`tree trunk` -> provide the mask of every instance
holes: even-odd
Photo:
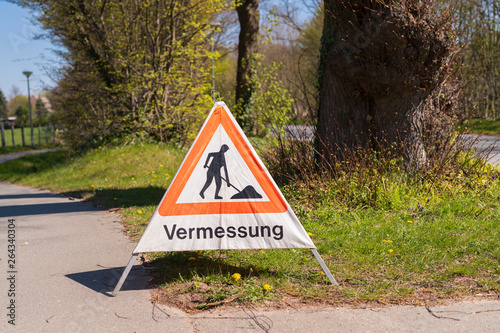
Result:
[[[240,29],[238,49],[237,76],[236,83],[235,102],[236,106],[235,115],[236,119],[244,130],[248,132],[252,130],[252,111],[253,97],[255,93],[255,74],[253,70],[255,66],[255,58],[258,48],[259,22],[259,10],[258,8],[259,0],[243,0],[236,8],[240,25]]]
[[[325,1],[325,16],[319,76],[320,92],[318,120],[318,149],[323,161],[330,165],[336,159],[342,159],[346,149],[354,153],[358,147],[380,150],[389,149],[404,157],[406,169],[411,172],[419,171],[426,165],[427,157],[423,136],[425,105],[434,90],[444,81],[455,44],[450,37],[451,25],[439,19],[436,14],[435,1],[410,0],[402,2],[367,0]]]

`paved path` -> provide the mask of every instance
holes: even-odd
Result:
[[[484,152],[489,163],[499,165],[500,167],[500,136],[492,135],[470,134],[465,136],[465,139],[474,142],[474,147],[478,153]],[[284,127],[286,131],[285,137],[300,140],[309,141],[313,141],[315,135],[313,126],[297,125],[288,125]]]
[[[188,320],[180,316],[180,312],[169,308],[172,317],[168,318],[160,311],[156,311],[157,321],[152,319],[152,304],[149,300],[150,294],[147,284],[147,277],[140,265],[136,265],[118,297],[110,297],[110,292],[121,272],[121,268],[128,262],[134,246],[123,233],[119,217],[106,211],[97,210],[87,203],[72,201],[65,197],[48,192],[8,184],[0,182],[0,265],[1,269],[0,288],[0,331],[35,332],[178,332],[178,328],[189,328]],[[9,219],[15,219],[16,241],[15,294],[16,314],[16,328],[8,324],[7,307],[11,298],[7,296],[9,271],[7,254],[7,225]]]
[[[45,153],[51,151],[56,151],[62,149],[60,148],[53,148],[51,149],[44,149],[29,151],[25,151],[0,155],[0,164],[15,159],[25,156],[29,155],[33,155]]]
[[[466,140],[470,140],[474,143],[473,146],[479,154],[483,153],[489,163],[494,164],[500,166],[500,136],[486,135],[476,135],[472,134],[466,136]]]
[[[109,296],[124,266],[128,261],[134,246],[124,234],[118,216],[106,211],[98,210],[87,203],[72,201],[65,197],[41,190],[0,183],[0,332],[118,332],[122,333],[131,332],[218,332],[372,332],[500,332],[500,300],[461,303],[450,306],[432,308],[433,313],[440,318],[433,317],[425,307],[395,307],[379,309],[360,309],[322,308],[281,311],[253,310],[238,307],[193,315],[163,306],[154,309],[154,319],[147,274],[137,262],[117,298]],[[7,291],[11,286],[7,279],[12,274],[8,272],[7,232],[9,219],[15,219],[16,240],[15,297],[9,297]],[[15,300],[15,327],[9,324],[8,308],[11,299]]]

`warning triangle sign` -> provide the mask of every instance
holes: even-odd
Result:
[[[184,161],[160,206],[158,212],[162,216],[210,214],[226,214],[265,213],[284,213],[287,209],[287,205],[269,176],[266,172],[254,151],[228,110],[222,106],[217,106],[210,114],[206,122]]]
[[[149,252],[224,249],[300,248],[316,248],[291,209],[267,170],[227,107],[223,102],[217,102],[214,106],[143,234],[133,253]]]
[[[291,209],[267,170],[227,107],[223,102],[216,102],[208,117],[138,243],[112,294],[117,296],[139,253],[150,252],[230,249],[299,248],[310,248],[316,259],[332,284],[337,284],[318,252],[315,246]]]

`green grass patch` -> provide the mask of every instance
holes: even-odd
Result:
[[[11,127],[5,126],[4,135],[5,143],[5,147],[0,147],[0,155],[10,153],[23,151],[32,150],[31,145],[31,131],[30,127],[24,128],[25,146],[22,145],[22,133],[20,128],[14,128],[14,145],[12,139],[12,132]],[[51,139],[50,129],[46,134],[45,127],[42,127],[40,132],[36,125],[33,129],[34,135],[33,137],[34,141],[34,145],[36,149],[52,147],[55,145],[50,143]]]
[[[149,264],[153,266],[160,299],[188,309],[201,309],[236,295],[235,301],[274,302],[297,300],[303,302],[348,303],[370,302],[418,304],[430,299],[500,292],[500,172],[488,165],[478,177],[462,174],[425,181],[408,181],[403,174],[375,175],[378,182],[368,183],[369,177],[344,176],[333,180],[291,184],[281,187],[282,191],[313,240],[340,286],[332,287],[308,249],[171,252],[148,255]],[[0,165],[0,180],[39,187],[96,202],[108,208],[118,208],[124,217],[127,228],[137,239],[144,229],[181,162],[186,152],[163,144],[146,144],[97,149],[80,156],[61,151],[21,158]],[[261,140],[263,150],[267,143]]]
[[[460,130],[469,130],[474,133],[495,134],[500,134],[500,119],[495,120],[473,119],[469,119],[466,124],[460,126]]]

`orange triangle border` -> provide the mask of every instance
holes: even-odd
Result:
[[[219,105],[214,109],[197,137],[158,208],[158,213],[163,216],[207,215],[222,214],[245,214],[268,213],[283,213],[287,211],[288,205],[245,139],[244,134],[226,108]],[[216,131],[221,124],[231,140],[270,201],[258,201],[216,202],[198,203],[177,203],[178,199],[205,150]]]

